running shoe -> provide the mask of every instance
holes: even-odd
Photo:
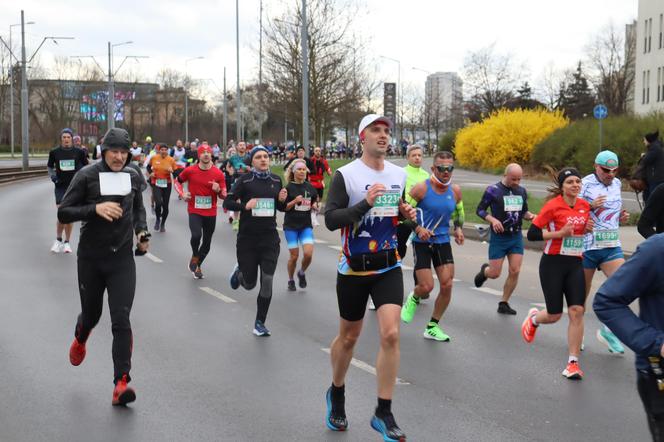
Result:
[[[450,342],[450,337],[444,333],[438,324],[431,322],[429,322],[423,334],[424,338],[434,340],[441,342]]]
[[[380,417],[374,415],[371,420],[371,427],[382,435],[384,441],[389,442],[406,442],[406,436],[402,430],[398,426],[392,413],[390,412]]]
[[[296,291],[296,287],[295,282],[294,280],[289,280],[288,283],[288,287],[287,285],[288,291]]]
[[[229,224],[232,224],[234,221],[233,216],[229,216],[228,219]]]
[[[131,402],[135,401],[136,397],[135,391],[130,387],[127,386],[127,375],[125,374],[118,380],[116,384],[113,392],[113,396],[112,405],[117,406],[123,406]]]
[[[271,336],[271,335],[270,331],[266,328],[262,321],[256,319],[255,324],[253,331],[253,334],[257,336],[262,337]]]
[[[234,219],[232,222],[232,230],[237,231],[239,230],[239,219]]]
[[[198,265],[193,273],[195,279],[203,279],[204,277],[201,269]]]
[[[193,255],[189,262],[188,267],[189,271],[193,273],[194,273],[198,265],[199,260],[198,257],[195,257]]]
[[[298,279],[298,284],[300,288],[305,288],[307,287],[307,283],[305,273],[301,271],[298,271],[297,275]]]
[[[567,364],[566,369],[562,371],[562,375],[568,379],[573,380],[581,380],[584,375],[583,371],[579,367],[578,361],[572,361]]]
[[[489,264],[485,263],[481,265],[481,267],[480,271],[476,274],[474,279],[474,283],[477,288],[481,287],[488,278],[486,277],[484,272],[487,267],[489,267]]]
[[[414,292],[410,292],[408,296],[406,301],[401,310],[401,320],[407,324],[411,322],[417,309],[419,302],[415,300]]]
[[[535,335],[537,330],[537,326],[533,325],[531,318],[539,312],[536,308],[531,308],[528,313],[522,324],[521,329],[521,334],[523,338],[527,343],[531,343],[535,339]]]
[[[610,353],[622,355],[625,351],[623,346],[619,339],[605,326],[597,330],[596,336],[599,341],[607,346]]]
[[[367,305],[367,308],[370,310],[376,310],[376,307],[371,297],[369,297]]]
[[[497,312],[501,314],[516,315],[517,313],[507,302],[501,301],[498,306]]]
[[[72,253],[72,249],[70,243],[67,241],[63,243],[62,251],[66,254]]]
[[[160,221],[161,220],[157,219],[154,226],[153,230],[155,231],[159,231],[160,229]]]
[[[51,253],[53,253],[57,254],[62,252],[64,247],[62,242],[57,240],[55,240],[50,250]]]
[[[345,431],[348,427],[348,422],[346,417],[343,403],[339,404],[333,409],[332,404],[332,387],[329,387],[326,393],[326,404],[327,408],[326,417],[326,425],[330,430],[335,431]]]
[[[159,231],[160,233],[164,233],[166,232],[165,227],[163,224],[160,227]]]
[[[229,281],[231,288],[235,290],[240,286],[239,273],[240,271],[239,264],[236,264],[230,276]]]
[[[73,366],[79,366],[83,361],[86,355],[86,343],[80,343],[75,337],[70,347],[69,356],[70,361]]]

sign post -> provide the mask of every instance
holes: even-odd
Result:
[[[602,149],[603,141],[603,130],[602,125],[603,119],[607,118],[608,114],[608,108],[603,104],[597,104],[593,110],[593,114],[595,119],[599,120],[599,151],[603,150]]]

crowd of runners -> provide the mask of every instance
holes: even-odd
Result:
[[[664,319],[656,314],[647,329],[648,317],[629,315],[615,298],[630,296],[639,297],[639,293],[625,293],[621,270],[625,262],[618,227],[630,217],[622,206],[621,183],[616,176],[620,161],[615,153],[606,149],[595,157],[592,174],[584,176],[571,166],[556,172],[545,204],[537,214],[529,208],[527,190],[521,186],[523,171],[519,164],[506,164],[503,179],[486,188],[478,207],[464,207],[462,188],[453,181],[455,166],[452,152],[436,152],[429,167],[424,166],[422,146],[411,145],[406,148],[407,167],[401,168],[386,160],[393,126],[390,119],[370,113],[359,124],[361,156],[333,172],[321,147],[313,148],[310,156],[299,146],[283,157],[272,146],[235,143],[224,150],[203,140],[185,144],[179,139],[173,147],[147,139],[141,148],[123,129],[110,129],[88,160],[88,152],[74,145],[74,134],[68,128],[61,132],[61,145],[50,152],[48,165],[57,207],[56,239],[50,252],[69,254],[72,223],[83,220],[78,248],[78,275],[81,305],[69,354],[72,365],[80,365],[85,357],[87,339],[100,318],[104,291],[108,291],[113,337],[114,382],[113,405],[124,405],[136,399],[135,391],[129,387],[132,345],[130,314],[136,283],[134,256],[146,253],[152,240],[165,233],[173,189],[187,210],[192,254],[186,265],[195,279],[204,279],[203,264],[209,254],[218,215],[222,214],[237,233],[235,267],[228,280],[232,289],[258,290],[253,333],[261,338],[272,335],[266,325],[281,246],[280,223],[289,253],[285,271],[289,292],[308,287],[306,274],[314,255],[314,232],[321,212],[326,229],[340,232],[341,241],[336,284],[340,326],[331,346],[332,380],[325,396],[325,423],[330,430],[345,431],[349,425],[345,410],[346,376],[367,308],[375,309],[380,339],[377,361],[377,405],[370,424],[387,441],[406,441],[390,408],[399,365],[400,325],[409,326],[438,284],[430,319],[421,325],[424,338],[440,342],[453,340],[443,329],[444,315],[451,302],[455,268],[451,242],[463,246],[465,210],[472,210],[490,226],[488,257],[473,280],[476,287],[500,276],[507,258],[507,275],[496,313],[517,315],[509,302],[517,285],[524,254],[522,222],[530,222],[527,239],[545,242],[538,272],[546,308],[527,311],[521,327],[521,338],[531,345],[541,325],[559,322],[566,304],[569,319],[567,357],[561,374],[568,379],[583,379],[581,364],[586,304],[594,274],[599,269],[609,278],[594,301],[600,319],[607,324],[595,333],[611,354],[625,353],[621,340],[641,354],[636,366],[643,375],[639,387],[654,435],[662,431],[663,409],[648,405],[652,375],[657,388],[664,391],[664,376],[659,358],[664,350]],[[660,186],[646,203],[650,225],[642,228],[651,235],[664,229]],[[410,246],[414,259],[414,289],[404,298],[402,262]],[[151,234],[143,199],[148,200],[154,220]],[[284,179],[273,171],[284,166]],[[635,328],[648,335],[634,338]],[[644,277],[655,271],[640,271]]]

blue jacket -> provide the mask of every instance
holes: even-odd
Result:
[[[661,350],[664,343],[664,259],[664,234],[657,234],[640,244],[635,252],[600,288],[594,298],[593,308],[599,319],[624,343],[636,353],[636,369],[649,369],[648,356],[661,356]],[[629,306],[635,299],[639,299],[639,317],[632,311]]]

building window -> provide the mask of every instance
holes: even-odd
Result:
[[[647,53],[647,45],[648,37],[647,39],[648,31],[648,20],[645,20],[644,25],[644,47],[643,52],[644,54]]]
[[[645,104],[646,96],[646,71],[643,71],[642,80],[642,104]]]
[[[659,21],[659,49],[662,49],[664,41],[663,39],[664,25],[664,14],[660,14]]]
[[[647,73],[646,92],[646,104],[649,104],[650,94],[650,70],[648,70]]]

